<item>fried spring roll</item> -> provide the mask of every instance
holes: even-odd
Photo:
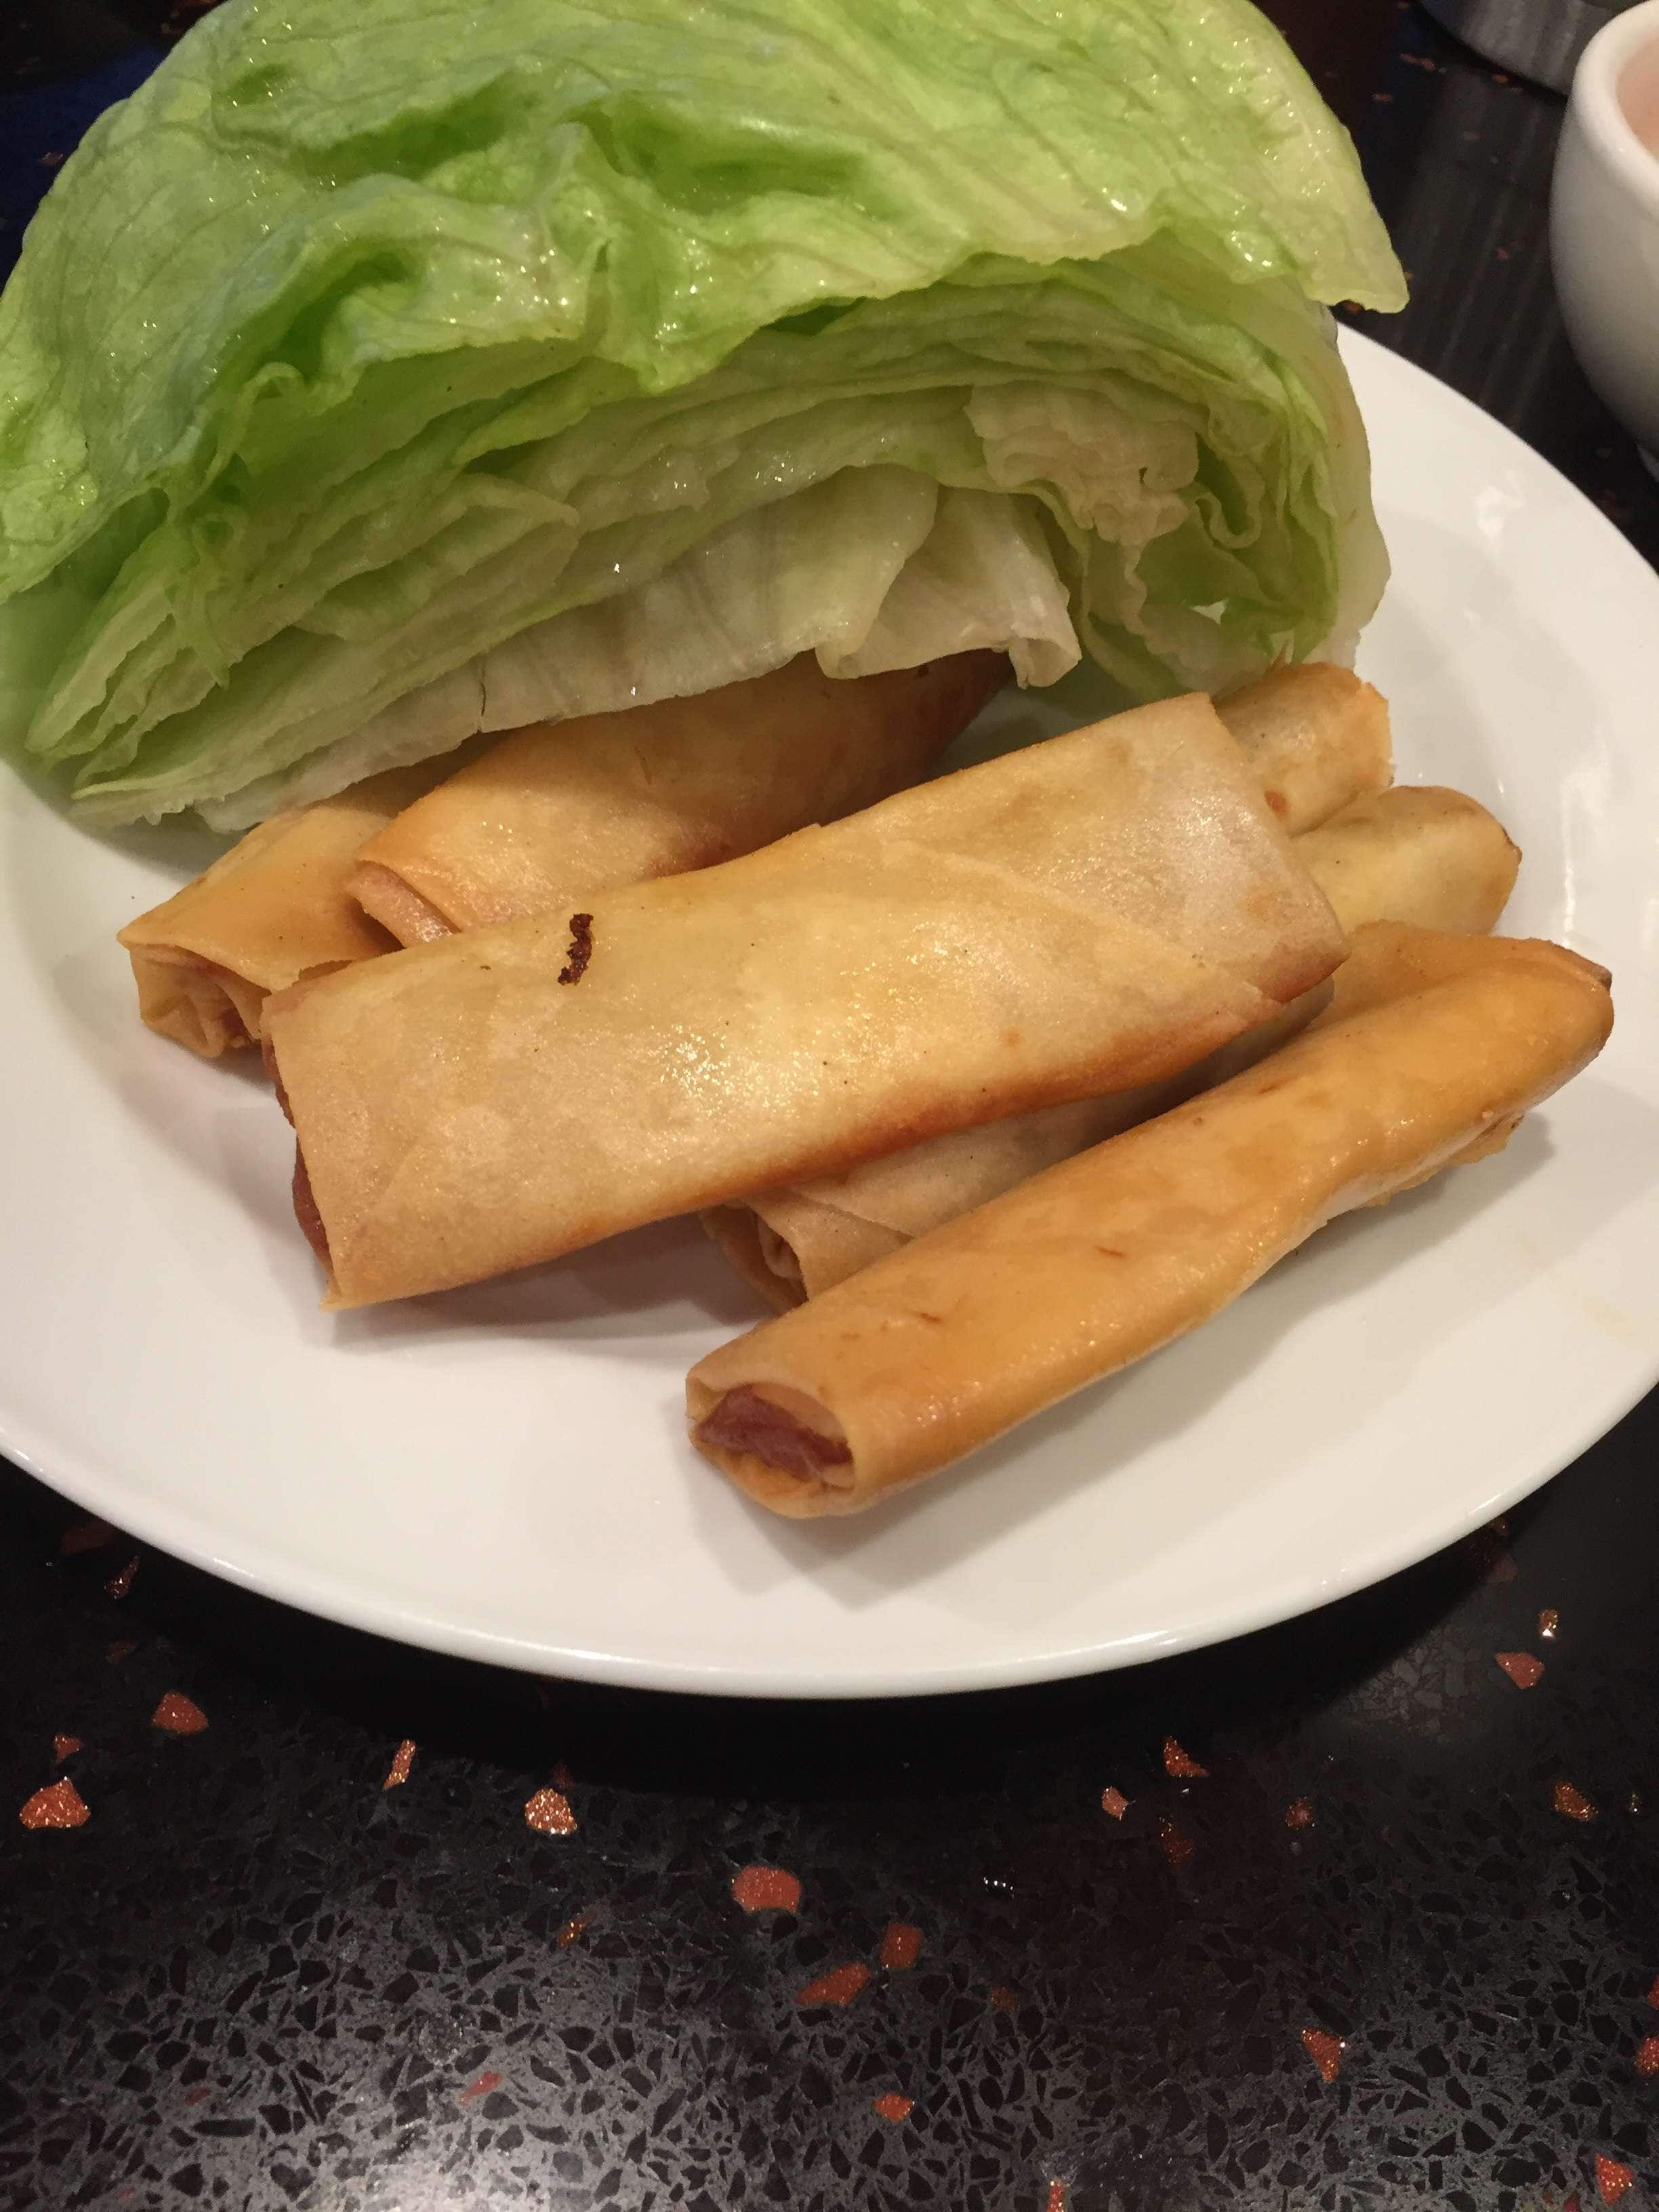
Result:
[[[1058,1162],[1137,1125],[1253,1065],[1309,1025],[1331,1002],[1332,985],[1325,981],[1223,1048],[1163,1081],[950,1133],[860,1165],[843,1175],[766,1194],[747,1203],[703,1210],[702,1224],[736,1271],[781,1311],[823,1292],[926,1232],[981,1205]]]
[[[1228,1078],[1281,1043],[1320,1009],[1313,1004],[1294,1009],[1181,1076],[1149,1089],[1066,1106],[938,1139],[831,1177],[704,1212],[704,1228],[738,1272],[781,1311],[823,1291],[919,1236],[986,1202],[1042,1170],[1168,1109]],[[1295,849],[1350,933],[1370,921],[1395,921],[1429,929],[1486,932],[1496,925],[1513,887],[1520,855],[1500,826],[1479,804],[1454,791],[1397,787],[1357,800],[1324,824],[1295,839]]]
[[[142,1018],[148,1025],[208,1059],[258,1042],[265,998],[309,974],[359,962],[392,949],[396,941],[365,915],[345,885],[361,845],[453,769],[453,760],[390,771],[325,802],[270,817],[176,895],[120,930],[118,939],[130,952]]]
[[[912,789],[834,826],[807,830],[744,860],[595,897],[590,910],[467,933],[303,986],[266,1008],[266,1032],[289,1102],[339,1306],[441,1289],[550,1259],[625,1228],[846,1166],[941,1132],[1167,1078],[1243,1034],[1328,976],[1346,950],[1327,902],[1299,866],[1209,701],[1194,696],[1148,708]]]
[[[781,1515],[802,1518],[859,1511],[971,1452],[1047,1407],[1176,1340],[1216,1313],[1334,1217],[1408,1189],[1445,1166],[1498,1149],[1522,1116],[1593,1060],[1611,1030],[1607,972],[1549,944],[1421,933],[1383,923],[1361,933],[1324,1021],[1257,1067],[1180,1108],[1060,1165],[713,1353],[691,1370],[686,1398],[694,1443],[749,1495]]]
[[[1273,811],[1292,836],[1313,830],[1361,796],[1384,790],[1393,781],[1393,760],[1389,712],[1382,696],[1346,669],[1315,663],[1275,672],[1218,702],[1217,708],[1256,774]]]
[[[811,653],[768,675],[703,695],[516,731],[369,840],[359,855],[350,889],[363,908],[404,944],[574,908],[597,892],[710,866],[755,850],[809,824],[840,819],[919,781],[1009,676],[1005,656],[975,651],[915,668],[845,680],[827,678]]]
[[[1438,787],[1396,787],[1358,799],[1296,841],[1298,854],[1349,931],[1367,922],[1387,919],[1444,932],[1485,934],[1496,926],[1514,889],[1522,856],[1503,828],[1482,805],[1461,793]]]

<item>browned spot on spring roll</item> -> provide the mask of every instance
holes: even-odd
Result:
[[[811,1183],[764,1194],[703,1214],[704,1227],[738,1273],[779,1310],[786,1310],[1054,1164],[1209,1087],[1283,1042],[1298,1024],[1282,1017],[1183,1077],[1144,1091],[1053,1109],[944,1138]],[[1350,932],[1374,921],[1395,921],[1436,930],[1487,931],[1496,924],[1513,886],[1520,854],[1486,810],[1457,792],[1397,787],[1357,799],[1322,825],[1296,838],[1294,849]]]
[[[562,985],[575,985],[586,972],[592,954],[592,915],[589,914],[575,914],[570,917],[570,939],[565,965],[560,969],[556,980]]]
[[[1269,807],[1292,836],[1316,827],[1356,799],[1384,789],[1393,780],[1393,760],[1389,708],[1381,696],[1346,669],[1318,664],[1277,671],[1217,702],[1218,711],[1262,784]]]
[[[1388,1199],[1452,1163],[1486,1156],[1517,1121],[1595,1056],[1613,1024],[1607,972],[1554,945],[1424,933],[1382,924],[1359,933],[1331,1013],[1263,1064],[1194,1101],[1049,1170],[710,1355],[688,1377],[688,1412],[696,1446],[755,1499],[794,1518],[857,1511],[955,1461],[1071,1393],[1142,1358],[1212,1316],[1336,1214]],[[726,1418],[732,1395],[770,1407],[764,1427]]]
[[[331,1252],[335,1304],[413,1295],[545,1261],[613,1232],[1022,1111],[1164,1079],[1251,1028],[1329,974],[1346,949],[1327,903],[1298,866],[1208,701],[1195,697],[1152,707],[912,789],[839,824],[807,831],[744,860],[593,898],[591,963],[576,989],[558,984],[569,952],[568,911],[413,949],[303,987],[267,1008],[266,1021]]]
[[[826,678],[810,653],[768,675],[702,695],[514,732],[369,840],[358,856],[351,888],[365,909],[404,944],[429,941],[453,932],[571,908],[597,891],[708,866],[755,850],[810,823],[837,820],[917,781],[1010,674],[1005,657],[981,650],[914,668],[845,680]]]

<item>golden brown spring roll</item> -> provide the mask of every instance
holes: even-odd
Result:
[[[929,1231],[975,1208],[1054,1164],[1156,1115],[1255,1063],[1309,1024],[1330,1004],[1333,986],[1325,981],[1225,1047],[1164,1081],[948,1133],[858,1166],[843,1174],[769,1193],[747,1203],[704,1209],[701,1218],[706,1231],[737,1272],[781,1311],[818,1294]]]
[[[921,667],[843,680],[827,678],[811,653],[769,674],[705,695],[516,731],[367,842],[351,879],[352,893],[403,944],[433,940],[456,931],[574,908],[594,893],[716,864],[757,849],[808,824],[837,820],[919,781],[1010,674],[1006,657],[986,650],[950,657]]]
[[[1036,1173],[1225,1079],[1281,1043],[1319,1009],[1312,1004],[1292,1010],[1182,1075],[1146,1090],[1059,1108],[943,1137],[833,1176],[704,1212],[704,1228],[738,1272],[781,1311],[814,1296],[911,1240],[1003,1193]],[[1513,887],[1520,855],[1498,823],[1479,804],[1454,791],[1397,787],[1357,799],[1327,823],[1294,840],[1296,854],[1328,897],[1346,931],[1385,919],[1435,930],[1487,931],[1496,925]]]
[[[1166,1078],[1243,1033],[1329,975],[1346,950],[1327,902],[1299,866],[1209,701],[1195,696],[1143,709],[907,791],[838,824],[808,830],[743,860],[596,897],[590,910],[466,933],[306,985],[266,1008],[265,1027],[330,1257],[335,1304],[350,1305],[444,1288],[546,1260],[625,1228],[848,1165],[944,1131]]]
[[[1523,1114],[1587,1065],[1605,1043],[1613,1019],[1607,972],[1567,951],[1540,943],[1424,933],[1383,923],[1359,933],[1330,1015],[1264,1063],[1198,1099],[1054,1168],[710,1355],[690,1370],[686,1403],[696,1447],[756,1500],[792,1518],[854,1512],[946,1466],[1072,1393],[1134,1362],[1207,1320],[1335,1215],[1392,1197],[1447,1165],[1497,1150]]]
[[[1522,854],[1499,823],[1480,804],[1456,791],[1437,787],[1398,787],[1357,799],[1328,821],[1296,839],[1297,851],[1349,931],[1372,921],[1389,920],[1444,932],[1485,933],[1495,927],[1514,889]]]
[[[1297,836],[1316,827],[1359,797],[1387,788],[1394,775],[1389,712],[1381,695],[1347,670],[1316,663],[1275,672],[1218,702],[1218,710],[1253,767],[1272,809],[1289,834]]]
[[[258,1041],[264,999],[308,974],[364,960],[392,949],[395,940],[364,914],[346,887],[356,854],[363,842],[455,769],[453,759],[390,771],[324,802],[272,816],[172,898],[140,916],[118,933],[131,960],[142,1018],[148,1025],[209,1059]]]

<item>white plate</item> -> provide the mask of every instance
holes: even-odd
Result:
[[[1364,659],[1395,705],[1402,779],[1455,783],[1494,806],[1528,853],[1510,929],[1555,937],[1615,969],[1620,1024],[1603,1060],[1529,1123],[1504,1158],[1326,1233],[1202,1333],[1063,1407],[908,1499],[853,1522],[799,1527],[750,1509],[684,1444],[680,1409],[684,1369],[757,1312],[692,1228],[670,1224],[514,1282],[329,1322],[289,1206],[290,1138],[256,1078],[203,1065],[140,1030],[113,929],[178,881],[196,858],[146,832],[112,846],[77,833],[7,776],[1,801],[0,1030],[9,1043],[0,1141],[0,1447],[83,1504],[174,1553],[298,1606],[407,1641],[543,1671],[659,1687],[813,1696],[922,1692],[1027,1681],[1130,1663],[1257,1628],[1370,1583],[1455,1538],[1545,1480],[1623,1414],[1659,1370],[1659,580],[1591,506],[1518,441],[1439,385],[1373,345],[1349,340],[1397,576]]]

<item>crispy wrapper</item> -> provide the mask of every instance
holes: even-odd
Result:
[[[1327,902],[1299,866],[1209,701],[1195,696],[1143,709],[909,790],[841,823],[805,831],[743,860],[595,897],[589,910],[454,936],[301,987],[266,1008],[266,1030],[290,1107],[339,1305],[448,1287],[549,1259],[620,1230],[847,1166],[952,1128],[1164,1079],[1249,1030],[1328,975],[1346,949]]]
[[[1037,1176],[713,1353],[690,1370],[686,1403],[696,1446],[757,1501],[793,1518],[855,1512],[945,1467],[1059,1400],[1152,1352],[1206,1321],[1337,1214],[1387,1200],[1449,1165],[1498,1150],[1522,1115],[1586,1065],[1605,1043],[1613,1019],[1607,972],[1549,944],[1424,933],[1382,923],[1359,933],[1330,1010],[1309,1032],[1230,1083]]]
[[[258,1042],[265,999],[306,976],[370,958],[393,948],[396,941],[365,915],[346,888],[357,852],[365,841],[454,769],[453,759],[387,772],[320,804],[276,815],[252,830],[199,877],[120,931],[118,939],[130,952],[143,1019],[149,1026],[208,1059]]]
[[[1370,921],[1388,920],[1443,932],[1485,933],[1495,927],[1514,890],[1522,855],[1499,823],[1480,804],[1457,791],[1430,787],[1399,787],[1357,799],[1326,822],[1297,838],[1297,851],[1350,932]]]
[[[1277,671],[1218,702],[1218,710],[1261,784],[1270,809],[1292,836],[1315,829],[1356,799],[1389,787],[1394,773],[1389,711],[1381,695],[1347,670],[1330,665],[1315,664]]]
[[[1322,1004],[1310,1000],[1169,1083],[947,1135],[832,1176],[703,1212],[703,1226],[736,1270],[781,1311],[830,1287],[919,1236],[989,1200],[1037,1172],[1212,1086],[1286,1040]],[[1510,894],[1520,855],[1500,826],[1485,809],[1457,792],[1399,787],[1358,799],[1329,821],[1295,839],[1295,849],[1350,933],[1373,921],[1397,921],[1431,929],[1486,932],[1495,926]]]
[[[1332,985],[1319,985],[1219,1050],[1160,1082],[945,1134],[833,1176],[765,1194],[742,1205],[705,1209],[702,1224],[734,1268],[781,1311],[823,1291],[926,1232],[978,1206],[1052,1165],[1164,1111],[1252,1065],[1310,1024],[1331,1002]]]
[[[351,875],[351,890],[365,909],[404,944],[434,940],[452,932],[577,908],[597,892],[716,864],[753,851],[808,824],[840,819],[919,781],[1010,674],[1004,655],[976,651],[905,670],[845,680],[827,678],[810,653],[772,673],[706,694],[514,732],[367,842]]]

